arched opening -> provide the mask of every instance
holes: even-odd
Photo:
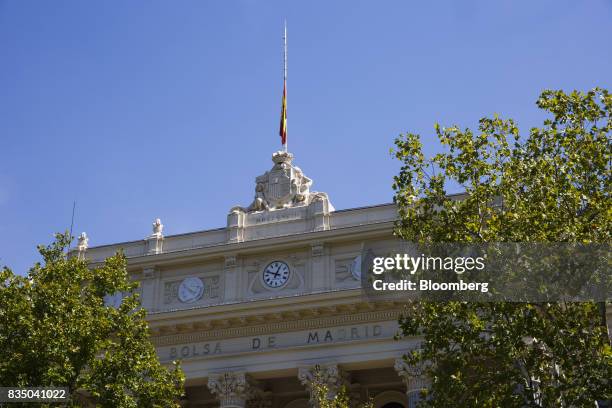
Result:
[[[398,402],[389,402],[382,406],[382,408],[406,408],[404,405]]]
[[[373,401],[374,408],[407,408],[407,401],[406,394],[398,391],[385,391],[375,396]]]
[[[310,408],[309,402],[308,399],[302,398],[291,401],[283,408]]]

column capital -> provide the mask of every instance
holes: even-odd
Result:
[[[234,254],[230,255],[225,256],[224,261],[224,268],[227,269],[235,268],[237,265],[237,256]]]
[[[310,395],[310,399],[311,405],[316,406],[315,395],[313,395],[314,387],[315,385],[324,386],[327,390],[327,399],[334,399],[342,386],[346,386],[348,388],[350,381],[348,373],[341,368],[336,364],[326,364],[299,368],[298,373],[298,378],[302,384],[306,387]]]
[[[319,257],[323,255],[324,253],[325,248],[325,244],[322,242],[315,242],[311,244],[311,253],[312,257]]]
[[[251,397],[253,390],[254,382],[245,372],[226,372],[209,376],[208,383],[208,387],[220,402],[220,408],[244,408],[246,404],[246,400]]]
[[[157,267],[154,266],[151,266],[143,268],[142,275],[142,279],[151,279],[156,278],[158,277],[158,273],[159,271]]]
[[[406,386],[407,394],[429,386],[430,382],[426,375],[426,371],[431,367],[431,363],[428,361],[421,361],[415,365],[409,364],[407,360],[403,357],[395,360],[394,368],[403,381]]]

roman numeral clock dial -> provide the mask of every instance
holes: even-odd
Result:
[[[288,265],[284,262],[280,261],[274,261],[267,265],[263,272],[263,281],[265,285],[271,288],[279,288],[286,284],[289,279],[290,273],[290,269]]]

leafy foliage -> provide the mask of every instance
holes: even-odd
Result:
[[[71,406],[81,406],[93,400],[100,407],[178,407],[178,400],[183,392],[184,375],[176,363],[171,371],[160,364],[149,336],[144,309],[140,308],[136,284],[129,281],[125,257],[121,254],[108,258],[101,267],[91,269],[85,261],[65,256],[64,251],[70,242],[67,234],[58,234],[53,245],[38,247],[45,263],[37,263],[24,278],[5,267],[0,274],[0,384],[7,386],[68,386],[71,393]],[[128,294],[117,309],[105,306],[104,295],[123,292]]]
[[[373,402],[371,399],[364,402],[352,401],[357,404],[352,404],[345,386],[341,386],[335,393],[331,391],[324,381],[321,381],[321,373],[320,368],[316,367],[313,380],[311,383],[311,396],[314,407],[319,408],[373,408]]]
[[[532,128],[527,136],[521,136],[515,122],[497,117],[480,119],[478,132],[453,126],[448,129],[435,125],[435,133],[445,151],[430,158],[424,156],[420,135],[408,133],[396,139],[393,154],[403,163],[400,172],[394,179],[395,199],[400,215],[395,234],[404,239],[422,243],[434,242],[560,242],[609,243],[612,230],[611,180],[612,140],[612,97],[607,90],[595,89],[588,92],[543,91],[536,104],[553,115],[539,128]],[[524,407],[593,406],[594,401],[612,399],[612,354],[605,319],[605,304],[586,303],[548,303],[538,304],[510,303],[412,303],[400,321],[403,336],[423,336],[422,348],[405,356],[410,364],[425,364],[432,382],[422,406],[487,407]],[[449,187],[460,187],[466,194],[448,196]]]

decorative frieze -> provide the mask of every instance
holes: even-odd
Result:
[[[313,309],[306,309],[295,311],[293,317],[279,313],[270,313],[262,315],[246,316],[241,321],[230,321],[226,319],[208,320],[194,323],[195,328],[192,333],[182,333],[174,326],[165,326],[152,328],[152,341],[157,346],[164,346],[237,337],[256,336],[271,333],[278,333],[317,328],[339,326],[349,324],[357,324],[380,321],[397,321],[402,309],[401,304],[394,302],[366,303],[333,306]]]
[[[216,275],[209,277],[200,277],[203,283],[203,291],[202,296],[199,301],[218,298],[220,295],[220,277]],[[182,280],[176,280],[172,281],[164,282],[164,304],[171,304],[179,302],[178,295],[178,291]]]
[[[352,267],[354,260],[353,258],[346,258],[344,259],[336,259],[334,263],[335,263],[335,282],[338,283],[350,282],[354,282],[355,280],[352,273]]]

